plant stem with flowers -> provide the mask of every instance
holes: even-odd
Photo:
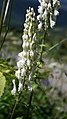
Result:
[[[23,51],[18,54],[18,58],[19,56],[17,63],[17,72],[16,70],[15,74],[19,82],[18,86],[18,90],[17,90],[15,82],[15,80],[13,80],[13,87],[14,85],[12,92],[11,90],[12,95],[16,95],[18,93],[23,93],[23,89],[31,92],[31,95],[29,101],[29,106],[28,104],[26,119],[30,118],[29,117],[29,113],[31,105],[33,95],[33,91],[35,90],[37,86],[36,83],[34,86],[35,81],[38,81],[39,77],[37,73],[37,72],[41,73],[39,71],[42,66],[43,66],[42,64],[39,68],[39,62],[42,63],[42,54],[44,51],[44,47],[43,45],[45,44],[45,40],[48,29],[49,28],[53,28],[55,24],[56,20],[56,16],[59,14],[58,10],[59,4],[60,6],[59,0],[38,0],[40,4],[38,8],[38,13],[39,13],[36,19],[35,13],[33,8],[29,7],[29,9],[27,9],[26,19],[24,25],[24,29],[22,39],[23,39],[23,43],[22,45]],[[40,39],[40,34],[39,36],[40,31],[43,35],[43,37],[44,38]]]

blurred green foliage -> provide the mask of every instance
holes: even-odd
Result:
[[[4,91],[4,87],[5,87],[6,80],[3,74],[0,72],[0,97],[1,97]]]

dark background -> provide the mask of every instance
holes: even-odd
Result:
[[[18,28],[19,26],[19,28],[23,26],[21,25],[23,25],[25,16],[26,10],[29,6],[34,7],[34,9],[36,13],[37,16],[37,9],[39,4],[38,0],[14,0],[13,3],[12,15],[11,20],[11,26],[16,27]],[[59,17],[57,19],[57,23],[56,28],[57,26],[62,27],[66,27],[67,25],[67,0],[60,0],[61,4],[61,7],[59,11],[60,13]],[[3,0],[0,0],[0,12],[1,14],[2,1]],[[9,12],[8,13],[9,15]]]

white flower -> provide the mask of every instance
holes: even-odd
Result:
[[[26,70],[24,66],[21,70],[21,76],[25,76],[26,74]]]
[[[43,13],[43,9],[40,5],[38,11],[38,12],[42,14]]]
[[[40,20],[40,15],[38,15],[37,18],[37,20]]]
[[[41,30],[42,28],[42,23],[41,21],[38,25],[38,29]]]
[[[27,62],[27,66],[30,66],[30,60],[28,58]]]
[[[33,6],[31,9],[32,12],[34,12]]]
[[[41,3],[43,1],[41,0],[37,0]]]
[[[34,36],[33,39],[30,44],[30,51],[32,49],[34,42],[35,44],[34,40]]]
[[[22,61],[24,59],[26,61],[25,57],[27,56],[27,53],[24,49],[22,55],[23,53],[23,57]]]
[[[30,25],[28,32],[29,37],[31,37],[32,36],[31,31],[31,27]]]
[[[33,38],[35,41],[36,39],[36,33],[34,33]]]
[[[59,15],[59,12],[56,10],[54,10],[54,14],[55,16]]]
[[[21,37],[24,39],[28,39],[28,35],[26,34],[25,34]]]
[[[24,25],[24,27],[28,28],[28,26],[25,22]],[[28,36],[28,35],[26,35],[25,37],[27,40]]]
[[[11,90],[12,95],[15,95],[16,93],[16,88],[15,79],[12,80],[13,86],[12,92]]]
[[[53,0],[53,5],[58,4],[56,5],[60,5],[60,4],[59,0]]]
[[[32,91],[32,86],[30,85],[28,85],[28,90],[31,91]]]
[[[18,91],[19,93],[22,89],[22,83],[20,79],[19,81]]]
[[[50,15],[50,27],[53,28],[55,24],[55,23],[54,19],[53,21]]]
[[[45,20],[47,16],[47,11],[46,9],[42,15],[43,20]]]
[[[15,72],[15,76],[19,79],[21,78],[20,73],[20,69],[19,69]]]
[[[23,52],[21,52],[17,55],[21,58],[22,58],[23,54]]]
[[[32,25],[34,24],[30,23],[30,25],[29,29],[31,29]]]
[[[29,47],[29,42],[25,41],[23,43],[23,48],[25,48],[25,49]]]
[[[34,54],[33,50],[30,50],[30,56],[33,57],[34,55]]]
[[[32,73],[30,73],[29,76],[29,82],[32,78]]]
[[[51,3],[49,1],[48,5],[48,9],[51,8]]]
[[[23,58],[17,62],[17,65],[18,69],[19,69],[23,67],[25,63],[25,59]]]
[[[33,21],[35,21],[34,17],[32,20]]]
[[[48,2],[43,2],[43,3],[45,7],[44,9],[48,7]]]

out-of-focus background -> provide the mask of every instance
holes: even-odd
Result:
[[[36,80],[39,86],[35,85],[35,80],[33,80],[34,84],[33,86],[34,88],[34,95],[30,111],[30,116],[32,116],[28,119],[67,119],[67,0],[60,0],[61,6],[59,10],[59,15],[57,18],[56,24],[54,28],[53,29],[49,29],[45,42],[45,49],[43,56],[44,65],[40,66],[43,68],[39,71],[39,74],[37,75],[41,75],[39,79],[38,81],[38,77]],[[10,11],[10,7],[11,3],[9,6],[8,12],[5,23],[2,26],[2,30],[0,29],[0,74],[0,91],[3,83],[1,82],[3,77],[2,77],[1,73],[2,71],[6,79],[6,84],[4,93],[0,99],[0,119],[5,119],[5,117],[8,119],[10,119],[11,114],[13,114],[13,119],[21,119],[23,118],[18,118],[23,116],[26,118],[27,111],[29,98],[30,97],[30,93],[29,91],[25,89],[22,94],[20,99],[19,99],[15,97],[19,95],[13,96],[12,97],[11,91],[13,87],[12,82],[13,79],[16,79],[15,74],[15,68],[17,68],[18,53],[22,51],[22,42],[23,26],[25,19],[26,10],[29,6],[34,7],[36,14],[37,16],[37,9],[39,4],[38,0],[13,0],[13,1],[11,13],[10,24],[9,23]],[[6,0],[0,0],[0,14],[1,16],[2,14],[2,2],[8,1]],[[16,102],[18,99],[18,102],[15,110],[14,110],[15,100]],[[18,89],[18,80],[16,80],[17,87]],[[43,74],[43,80],[40,79]],[[1,23],[1,19],[2,17],[0,16],[0,23]],[[41,74],[40,71],[44,72]],[[10,0],[10,4],[11,2],[12,0]],[[47,53],[45,53],[46,50]],[[0,25],[1,28],[1,24]]]

